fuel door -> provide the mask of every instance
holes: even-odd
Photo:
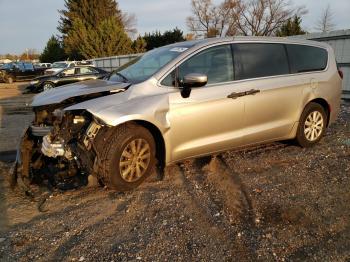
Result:
[[[318,86],[318,81],[314,78],[313,77],[310,81],[310,86],[312,89],[316,89]]]

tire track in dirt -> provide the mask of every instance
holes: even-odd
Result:
[[[238,249],[248,261],[253,261],[257,259],[256,246],[255,242],[246,240],[248,231],[240,224],[245,220],[246,212],[250,213],[251,208],[249,198],[248,200],[241,183],[233,179],[231,174],[225,170],[225,164],[216,157],[208,157],[199,159],[180,165],[182,173],[183,183],[187,191],[192,197],[196,207],[200,210],[202,214],[206,215],[208,220],[211,225],[220,228],[228,242],[232,244],[232,250]],[[246,222],[251,225],[253,218]]]

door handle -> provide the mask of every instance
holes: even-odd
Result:
[[[246,91],[246,95],[255,95],[255,94],[260,92],[260,90],[250,89],[252,90]]]
[[[234,92],[230,94],[226,97],[228,98],[235,99],[239,97],[245,96],[246,94],[246,92],[237,92],[239,93]]]
[[[248,95],[255,95],[255,94],[260,92],[260,90],[250,89],[252,90],[241,92],[237,92],[239,93],[234,92],[228,95],[227,98],[236,99],[236,98]]]

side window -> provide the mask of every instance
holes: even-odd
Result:
[[[315,71],[323,70],[327,67],[328,54],[326,50],[322,48],[301,45],[287,44],[287,50],[291,66],[291,73],[298,73],[302,72]]]
[[[191,57],[180,65],[178,68],[178,80],[181,84],[185,75],[192,73],[200,73],[208,76],[208,84],[222,83],[234,80],[233,73],[233,67],[232,54],[230,45],[222,45],[209,48]],[[161,84],[167,86],[175,86],[175,70],[165,78],[163,80]]]
[[[161,85],[166,86],[171,86],[175,87],[175,80],[176,74],[174,69],[173,71],[166,76],[161,83]]]
[[[25,69],[34,70],[33,64],[29,63],[24,63],[24,67]]]
[[[66,76],[70,76],[74,75],[75,71],[75,69],[73,68],[69,68],[71,69],[67,69],[62,72],[63,75]]]
[[[97,73],[94,69],[87,67],[80,67],[82,68],[77,68],[77,72],[75,73],[80,74],[93,74]]]
[[[286,52],[283,44],[255,43],[245,43],[243,44],[234,44],[234,57],[235,79],[238,80],[278,75],[289,74],[289,67]]]

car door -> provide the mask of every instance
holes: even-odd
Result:
[[[35,77],[36,77],[35,69],[32,63],[23,63],[24,69],[25,69],[24,73],[24,77],[23,78],[27,79],[31,79]]]
[[[56,86],[59,86],[73,83],[77,81],[76,79],[75,70],[77,69],[73,68],[69,68],[61,71],[58,75],[59,77],[57,81]]]
[[[233,86],[233,70],[231,45],[222,45],[211,47],[189,58],[163,80],[163,84],[168,86],[174,83],[173,78],[177,78],[177,82],[181,83],[181,79],[186,75],[190,73],[200,73],[208,76],[208,84],[200,88],[192,88],[189,98],[183,98],[179,89],[175,89],[169,96],[169,107],[168,120],[170,124],[169,139],[172,150],[171,155],[172,161],[176,161],[190,157],[203,155],[227,149],[241,144],[243,135],[242,130],[244,119],[244,105],[243,101],[230,98],[232,94],[239,93],[240,89]]]
[[[303,86],[297,76],[289,74],[290,70],[285,47],[283,44],[273,43],[241,43],[233,45],[234,55],[235,75],[236,83],[240,85],[248,94],[244,96],[245,106],[244,143],[247,145],[281,138],[285,138],[291,133],[294,126],[298,120],[300,110]]]

